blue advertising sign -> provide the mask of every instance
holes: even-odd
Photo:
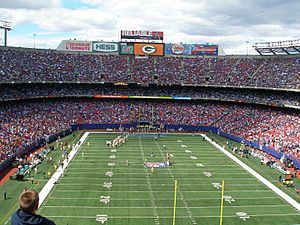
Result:
[[[191,47],[191,55],[195,55],[212,56],[217,56],[218,54],[218,45],[210,45],[196,44],[192,44]]]
[[[191,55],[191,45],[189,44],[165,44],[165,55]]]

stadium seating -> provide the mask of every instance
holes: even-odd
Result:
[[[132,56],[68,53],[46,50],[31,50],[12,48],[0,48],[0,81],[46,81],[101,82],[112,82],[139,83],[146,84],[153,83],[166,85],[181,84],[215,85],[284,88],[300,88],[300,58],[296,56],[286,57],[201,57],[194,58],[178,57],[162,57],[141,59],[137,59]]]
[[[39,50],[16,48],[0,48],[0,96],[3,101],[22,99],[27,99],[23,101],[10,101],[1,103],[0,160],[1,162],[12,156],[18,150],[42,138],[46,138],[68,128],[74,123],[129,123],[137,120],[138,116],[142,120],[153,120],[158,123],[214,126],[219,127],[222,131],[270,146],[295,158],[300,159],[300,141],[299,130],[300,120],[297,112],[267,107],[246,105],[231,103],[219,103],[219,101],[243,102],[281,106],[285,105],[296,107],[300,105],[300,100],[298,92],[247,89],[233,88],[239,86],[296,89],[300,88],[300,58],[295,56],[283,57],[197,57],[193,58],[181,57],[155,57],[140,59],[129,56],[71,53],[66,53],[49,50]],[[81,97],[94,95],[130,95],[153,96],[187,96],[196,99],[214,99],[214,101],[159,101],[117,100],[65,99],[66,96]],[[123,83],[135,83],[144,85],[153,84],[158,86],[143,87],[135,85],[124,86],[100,85],[100,83]],[[221,85],[228,88],[199,87],[169,86],[174,84]],[[44,97],[60,97],[60,100],[49,100]],[[86,83],[84,84],[58,84],[61,82]],[[33,86],[27,82],[39,82]],[[28,100],[28,99],[43,97],[39,100]],[[14,82],[24,82],[20,84],[10,84]],[[96,81],[98,85],[88,84]]]
[[[300,93],[289,91],[253,90],[249,89],[229,88],[220,88],[204,87],[200,88],[190,87],[186,87],[158,86],[143,87],[134,85],[124,86],[107,85],[87,84],[33,84],[0,84],[0,95],[2,100],[22,99],[46,97],[50,96],[54,97],[77,96],[77,97],[84,96],[104,95],[113,96],[133,95],[134,96],[167,96],[190,97],[194,99],[207,99],[228,101],[243,102],[271,105],[296,107],[300,106]]]
[[[42,138],[47,138],[51,135],[69,128],[71,124],[80,123],[92,123],[107,124],[120,123],[127,124],[138,119],[145,120],[151,119],[154,123],[216,126],[228,133],[243,137],[249,140],[254,140],[266,145],[272,146],[278,151],[284,152],[291,155],[296,158],[300,159],[300,134],[299,136],[300,119],[298,113],[266,108],[262,108],[258,106],[249,106],[223,103],[179,101],[159,101],[117,100],[72,99],[72,100],[61,99],[59,100],[27,101],[3,103],[0,111],[2,126],[0,143],[1,155],[1,160],[4,160],[19,149]]]

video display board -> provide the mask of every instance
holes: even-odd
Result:
[[[139,31],[125,30],[121,30],[121,39],[134,39],[151,40],[163,40],[164,33],[160,31]]]

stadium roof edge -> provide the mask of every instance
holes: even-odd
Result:
[[[253,47],[254,47],[257,52],[262,56],[273,55],[295,55],[300,54],[300,39],[296,40],[281,41],[275,42],[267,42],[255,43]]]

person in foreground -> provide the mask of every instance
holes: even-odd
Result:
[[[26,190],[21,193],[19,197],[19,207],[20,207],[12,216],[11,221],[11,225],[56,225],[54,222],[44,217],[35,214],[39,204],[39,198],[38,194],[35,190],[31,189],[32,190]]]

